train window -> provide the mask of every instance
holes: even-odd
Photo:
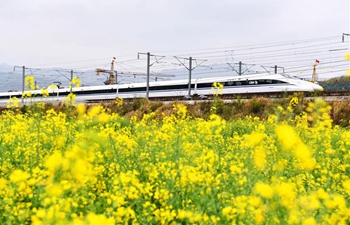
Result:
[[[236,82],[236,85],[242,85],[242,82],[238,82],[240,81]]]
[[[227,86],[232,86],[233,84],[232,80],[231,82],[230,80],[228,83],[227,81]]]
[[[258,83],[258,82],[254,80],[255,81],[248,81],[248,84],[253,85]]]
[[[197,88],[211,87],[213,86],[213,83],[200,83],[202,84],[197,84]]]
[[[162,86],[150,87],[150,90],[169,90],[184,89],[188,89],[188,85],[187,84],[183,84],[183,85],[165,86]],[[194,84],[191,84],[191,88],[194,88]],[[137,90],[140,91],[142,90]]]

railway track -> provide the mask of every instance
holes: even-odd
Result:
[[[295,94],[293,93],[270,92],[272,93],[257,93],[235,94],[230,94],[220,95],[220,99],[227,100],[248,100],[254,98],[261,98],[278,99],[291,97]],[[321,98],[325,99],[327,101],[350,101],[350,91],[335,91],[331,92],[316,92],[310,93],[302,92],[296,93],[308,99]],[[162,101],[166,102],[177,101],[195,101],[212,100],[216,97],[212,95],[204,96],[194,95],[190,98],[183,96],[179,96],[156,98],[149,98],[150,101]],[[93,100],[87,100],[86,103],[108,103],[114,101],[114,99],[108,99],[110,100],[102,99],[95,99]],[[126,99],[122,99],[126,102],[132,102],[135,98],[128,98]]]

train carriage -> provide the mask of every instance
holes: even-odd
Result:
[[[149,98],[162,98],[181,97],[188,96],[188,94],[202,96],[210,96],[214,94],[213,85],[215,81],[221,83],[224,87],[221,91],[223,95],[238,94],[258,94],[284,92],[309,92],[322,91],[323,89],[320,85],[281,73],[282,74],[258,74],[239,76],[211,77],[209,78],[197,78],[191,80],[191,89],[189,93],[189,87],[188,80],[177,80],[153,82],[149,82]],[[119,84],[99,86],[93,86],[74,88],[71,90],[76,96],[76,102],[83,102],[103,100],[111,100],[118,97],[126,99],[133,98],[142,98],[147,96],[146,83],[131,83],[129,84]],[[49,97],[42,97],[42,90],[36,90],[25,93],[30,93],[31,97],[23,99],[23,103],[27,104],[38,101],[58,103],[68,96],[71,91],[69,88],[49,88]],[[0,95],[0,105],[6,105],[9,99],[13,97],[22,98],[22,92],[2,92]]]

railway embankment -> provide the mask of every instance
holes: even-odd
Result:
[[[165,102],[163,101],[148,101],[145,99],[135,99],[131,101],[121,101],[123,100],[86,104],[88,109],[94,105],[99,104],[103,106],[108,113],[115,113],[128,118],[134,117],[140,120],[146,114],[151,114],[160,120],[164,117],[173,113],[177,109],[173,106],[176,104],[182,104],[186,105],[188,113],[191,117],[208,119],[210,115],[214,113],[226,120],[232,120],[249,117],[256,117],[262,120],[266,120],[272,115],[277,115],[281,120],[285,120],[301,115],[306,112],[310,103],[323,101],[328,107],[328,111],[323,113],[328,113],[333,121],[333,125],[337,125],[343,127],[350,128],[350,96],[325,96],[313,97],[291,96],[284,98],[272,98],[254,97],[250,99],[223,99],[219,97],[209,100],[200,100],[182,101],[178,100]],[[74,116],[78,113],[75,105],[66,105],[61,103],[57,104],[48,103],[39,106],[41,109],[48,110],[52,109],[56,111],[68,114]],[[29,113],[38,109],[37,104],[26,106],[22,106],[15,108],[8,108],[4,107],[0,108],[0,113],[9,110],[13,110],[18,113]]]

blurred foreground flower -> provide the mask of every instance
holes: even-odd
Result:
[[[7,103],[7,108],[17,108],[18,106],[19,101],[17,97],[13,97],[9,99]]]
[[[348,54],[345,54],[345,59],[349,61],[350,61],[350,53],[346,53]],[[347,69],[346,74],[346,76],[350,76],[350,69]]]

